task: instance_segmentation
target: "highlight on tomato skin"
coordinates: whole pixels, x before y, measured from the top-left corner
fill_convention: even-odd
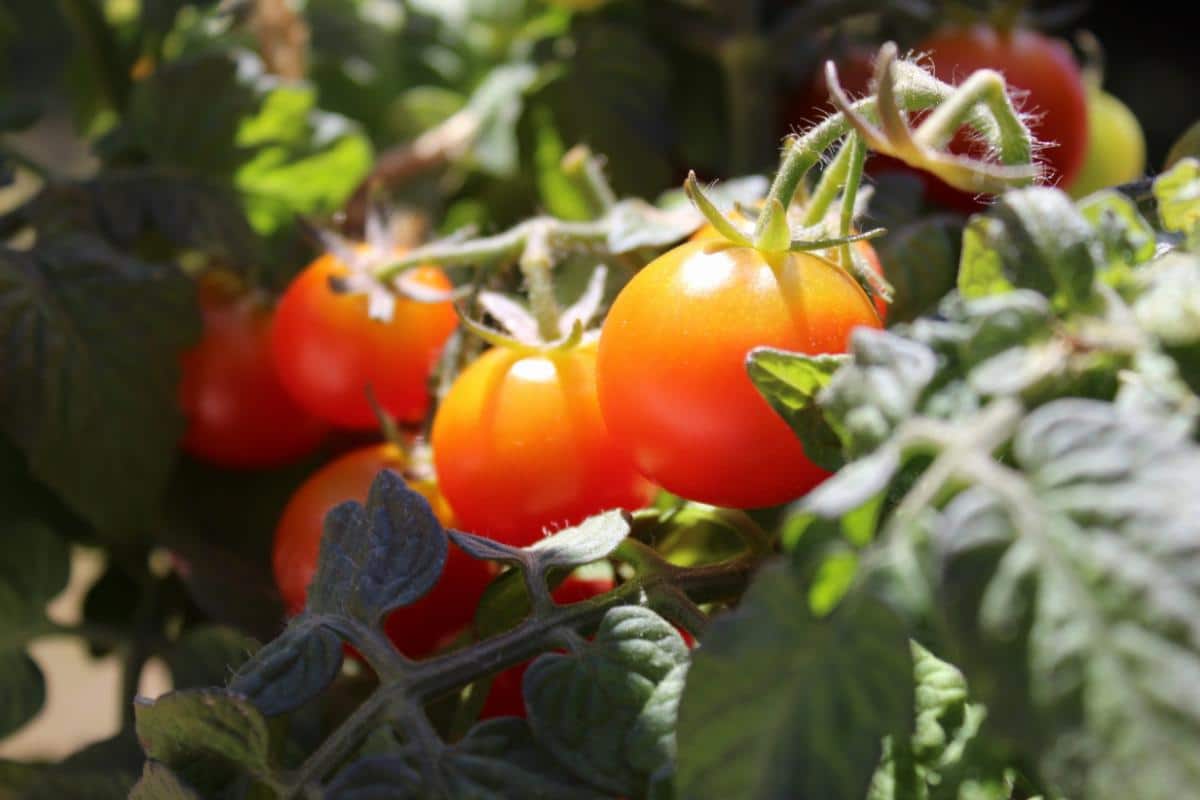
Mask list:
[[[428,378],[445,343],[457,325],[457,316],[451,302],[422,302],[397,296],[391,321],[383,322],[368,318],[368,299],[362,295],[335,293],[329,279],[347,275],[347,267],[331,254],[322,255],[306,268],[290,285],[280,301],[272,332],[272,353],[281,381],[299,404],[330,424],[351,429],[373,429],[378,423],[366,391],[369,386],[383,409],[402,422],[419,422],[429,407]],[[401,279],[425,290],[448,291],[454,288],[442,269],[431,265],[408,270]]]
[[[612,436],[629,449],[642,473],[666,490],[690,500],[735,508],[766,507],[796,499],[828,476],[807,458],[797,437],[759,393],[746,373],[745,360],[751,348],[767,346],[812,354],[845,352],[854,327],[882,327],[870,300],[849,272],[805,253],[770,253],[720,242],[700,241],[683,244],[648,264],[624,288],[612,306],[600,336],[597,376],[601,409]]]
[[[347,500],[366,501],[370,486],[380,469],[391,469],[401,473],[407,464],[404,455],[392,444],[380,444],[351,451],[320,468],[291,497],[277,525],[273,553],[274,578],[290,614],[298,613],[304,608],[308,587],[315,573],[325,515],[334,507]],[[385,631],[400,652],[411,658],[421,658],[433,652],[446,635],[470,624],[484,590],[494,574],[491,564],[473,558],[451,543],[442,575],[431,591],[413,604],[394,610],[385,621]],[[453,514],[433,481],[411,481],[409,485],[428,499],[435,514],[445,527],[455,526]]]
[[[187,453],[203,461],[227,468],[257,469],[281,466],[307,456],[319,447],[327,434],[327,426],[298,405],[286,391],[275,373],[270,350],[271,308],[257,295],[235,292],[217,285],[216,280],[202,279],[197,290],[204,324],[201,340],[181,356],[180,403],[188,424],[180,445]]]
[[[583,344],[570,349],[536,354],[498,346],[486,352],[459,375],[444,398],[434,420],[431,441],[440,487],[464,530],[518,546],[531,545],[548,532],[575,524],[598,512],[618,508],[633,510],[649,505],[658,489],[638,473],[628,451],[610,436],[601,415],[596,392],[596,353],[594,344]]]

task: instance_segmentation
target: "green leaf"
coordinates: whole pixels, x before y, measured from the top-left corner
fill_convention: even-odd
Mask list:
[[[935,310],[938,303],[956,284],[962,245],[963,222],[955,215],[935,215],[921,218],[895,228],[884,223],[888,234],[872,242],[887,278],[894,290],[893,301],[886,312],[889,325],[911,320]]]
[[[110,561],[97,581],[88,589],[83,606],[83,617],[88,623],[112,626],[133,637],[143,589],[138,580],[129,574],[121,564]],[[147,627],[157,630],[163,630],[166,608],[156,608],[151,618],[146,619]],[[99,657],[111,652],[115,648],[107,643],[88,642],[89,651],[93,657]]]
[[[931,348],[894,333],[859,327],[852,333],[850,347],[853,367],[840,369],[821,392],[819,400],[829,420],[842,438],[848,456],[853,457],[872,450],[887,438],[895,427],[912,414],[935,374],[938,364],[937,358]]]
[[[1200,539],[1194,520],[1200,518],[1200,449],[1181,433],[1144,418],[1122,416],[1111,404],[1066,398],[1038,408],[1022,423],[1013,443],[1013,461],[1027,478],[1005,486],[1005,502],[983,484],[959,494],[946,508],[933,531],[934,560],[943,565],[937,577],[964,672],[1011,745],[1040,765],[1041,773],[1062,795],[1106,800],[1133,796],[1154,800],[1187,796],[1200,781],[1200,751],[1191,745],[1200,737]]]
[[[326,795],[344,800],[381,800],[388,797],[397,800],[417,800],[421,798],[437,797],[439,793],[432,793],[431,788],[424,785],[420,767],[409,759],[393,756],[375,756],[361,759],[348,766],[329,784]]]
[[[606,215],[605,220],[608,227],[607,244],[609,251],[618,254],[633,252],[642,247],[657,248],[668,246],[686,238],[703,224],[703,217],[693,209],[681,207],[662,210],[638,198],[628,198],[618,202]]]
[[[1169,170],[1158,176],[1154,183],[1154,195],[1158,202],[1159,213],[1163,228],[1184,234],[1193,248],[1200,243],[1200,159],[1188,157],[1179,161]]]
[[[617,196],[650,196],[672,181],[669,155],[672,142],[670,117],[670,66],[662,50],[639,29],[606,19],[604,15],[585,15],[574,20],[566,46],[574,45],[569,60],[563,61],[561,75],[538,93],[538,97],[551,107],[565,141],[587,143],[596,153],[621,154],[607,165]]]
[[[1091,297],[1094,277],[1102,262],[1093,228],[1064,192],[1047,187],[1032,187],[1005,192],[985,214],[973,217],[965,228],[957,288],[966,298],[975,298],[1006,291],[1013,287],[1029,288],[1073,306]]]
[[[243,696],[223,690],[184,690],[170,692],[153,701],[140,698],[135,702],[136,730],[147,756],[175,770],[181,778],[202,791],[214,789],[229,781],[239,771],[258,776],[269,775],[270,736],[266,721],[260,712]]]
[[[167,663],[171,671],[173,685],[176,689],[226,686],[237,670],[260,648],[256,641],[233,629],[222,626],[205,624],[190,629],[176,642],[167,655]]]
[[[200,800],[200,795],[190,788],[168,767],[156,761],[148,760],[145,764],[141,778],[128,795],[129,800]]]
[[[26,621],[41,620],[46,604],[66,587],[70,570],[70,554],[66,541],[40,520],[28,517],[4,519],[3,531],[12,544],[0,552],[0,583],[10,589],[24,610],[22,616]]]
[[[19,795],[22,800],[123,800],[128,797],[136,779],[136,774],[109,768],[72,769],[52,768],[45,771]]]
[[[1149,266],[1145,274],[1139,276],[1143,291],[1133,304],[1133,312],[1141,328],[1156,337],[1168,347],[1177,348],[1193,347],[1200,343],[1200,255],[1176,252],[1166,255]]]
[[[519,150],[517,138],[517,126],[523,107],[523,98],[538,78],[538,70],[532,64],[517,62],[493,67],[479,86],[475,88],[467,102],[467,108],[478,117],[479,128],[468,156],[468,162],[485,173],[502,177],[512,177],[519,165]]]
[[[161,498],[184,424],[177,403],[178,353],[198,336],[200,324],[191,285],[176,268],[155,266],[125,257],[94,238],[78,235],[42,242],[31,252],[0,251],[0,359],[0,424],[27,457],[31,472],[58,492],[78,512],[104,531],[126,537],[147,530]]]
[[[317,569],[308,596],[308,610],[314,613],[343,614],[376,625],[388,611],[413,602],[426,594],[438,580],[446,559],[448,546],[445,534],[425,497],[408,487],[402,477],[390,470],[381,470],[372,483],[366,506],[350,501],[335,507],[326,517]]]
[[[273,716],[296,709],[321,693],[339,673],[343,659],[343,643],[338,636],[326,628],[312,623],[310,618],[302,616],[293,622],[281,635],[264,646],[239,668],[230,683],[230,689],[248,697],[264,715]]]
[[[824,620],[808,614],[808,589],[784,563],[762,568],[737,610],[715,619],[701,647],[695,653],[679,713],[677,784],[681,796],[691,798],[863,798],[880,757],[884,735],[905,732],[913,705],[912,671],[907,638],[899,619],[876,600],[853,594]]]
[[[1129,279],[1130,268],[1154,257],[1156,250],[1156,239],[1154,230],[1139,212],[1135,203],[1128,197],[1114,190],[1102,190],[1090,195],[1079,203],[1079,210],[1097,232],[1107,260],[1103,276],[1109,284],[1119,286]]]
[[[14,650],[0,651],[0,740],[17,731],[33,718],[42,708],[45,702],[45,680],[37,664],[23,652]],[[0,584],[0,610],[6,605],[11,589]]]
[[[581,784],[538,743],[526,721],[514,718],[500,718],[479,723],[459,742],[447,752],[443,764],[450,798],[487,798],[530,797],[569,800],[597,799],[603,796]]]
[[[178,248],[198,250],[222,258],[235,268],[244,268],[259,260],[258,246],[236,193],[227,181],[205,175],[180,174],[167,169],[142,168],[125,170],[108,170],[89,180],[77,182],[50,182],[27,207],[32,225],[40,231],[66,231],[83,229],[95,232],[122,249],[134,249],[147,234],[155,233]]]
[[[627,512],[612,510],[591,516],[578,525],[563,529],[548,537],[543,538],[527,548],[528,552],[536,557],[544,567],[570,567],[579,566],[603,559],[613,552],[630,532],[630,518]]]
[[[654,750],[644,750],[665,715],[671,713],[670,702],[655,692],[676,666],[687,662],[688,650],[677,631],[654,612],[637,606],[618,606],[605,614],[593,641],[576,654],[544,654],[534,661],[524,676],[523,685],[531,727],[539,742],[578,777],[599,789],[629,795],[640,793],[650,775],[670,756],[656,738]]]
[[[814,356],[761,347],[750,351],[747,358],[747,370],[757,389],[786,421],[802,442],[806,455],[817,464],[828,470],[835,470],[842,465],[841,442],[826,421],[822,410],[816,401],[817,396],[840,366],[849,359],[843,355],[822,355]]]

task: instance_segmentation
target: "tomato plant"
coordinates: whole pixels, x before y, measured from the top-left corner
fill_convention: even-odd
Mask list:
[[[358,294],[340,294],[331,287],[329,280],[347,276],[347,267],[329,253],[310,264],[290,285],[279,302],[271,335],[272,350],[280,379],[299,404],[330,424],[351,428],[370,428],[378,423],[366,393],[369,386],[383,409],[402,421],[415,422],[423,418],[429,403],[427,381],[440,351],[457,322],[450,302],[427,302],[399,297],[387,323],[368,318],[368,298]],[[422,266],[409,271],[401,279],[428,290],[448,291],[452,286],[438,267]]]
[[[1001,72],[1010,86],[1022,93],[1019,106],[1029,114],[1029,130],[1044,147],[1039,154],[1050,183],[1069,186],[1083,167],[1089,143],[1087,94],[1080,69],[1067,43],[1020,26],[1006,30],[987,24],[944,27],[919,43],[916,49],[931,56],[935,73],[944,80],[957,83],[975,70],[989,68]],[[930,196],[937,202],[970,211],[980,206],[973,198],[931,177],[927,179]],[[959,152],[979,151],[967,137],[960,137],[951,148]]]
[[[381,469],[404,471],[408,461],[395,445],[381,444],[358,449],[341,456],[321,468],[305,481],[288,501],[275,531],[273,565],[276,582],[290,613],[298,613],[303,609],[309,584],[315,574],[324,520],[332,508],[349,500],[365,501],[372,481]],[[415,604],[392,611],[386,622],[387,634],[401,651],[413,659],[430,654],[447,634],[458,630],[472,618],[477,603],[493,573],[485,563],[471,558],[456,548],[451,548],[441,578],[431,592]],[[426,479],[412,481],[410,485],[427,499],[442,524],[454,525],[453,515],[434,481]]]
[[[239,468],[262,468],[284,464],[314,452],[326,435],[326,426],[298,405],[284,389],[275,372],[270,353],[271,310],[261,297],[251,294],[235,295],[208,281],[200,289],[204,331],[200,342],[182,356],[181,404],[189,423],[182,442],[183,449],[196,457],[223,466]]]
[[[612,508],[637,509],[649,503],[656,489],[636,471],[629,453],[610,436],[597,404],[595,347],[586,345],[559,352],[530,353],[503,347],[492,348],[466,369],[450,388],[435,417],[431,441],[442,490],[465,529],[520,546],[535,542],[549,530],[579,522],[593,513]]]
[[[630,449],[641,471],[669,491],[700,502],[743,508],[773,505],[801,496],[827,475],[807,458],[797,439],[786,435],[787,426],[756,391],[745,371],[746,356],[753,347],[771,346],[814,354],[844,352],[852,330],[859,325],[879,327],[880,323],[869,298],[848,273],[809,254],[771,254],[727,243],[698,241],[675,248],[648,265],[625,287],[610,311],[601,336],[597,369],[601,409],[614,438]]]

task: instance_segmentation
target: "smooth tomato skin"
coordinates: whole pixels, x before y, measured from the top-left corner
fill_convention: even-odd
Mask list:
[[[859,240],[853,244],[872,271],[882,278],[886,278],[885,272],[875,249],[868,240]],[[707,223],[690,236],[689,241],[721,241],[724,237],[709,223]],[[872,298],[875,309],[881,321],[886,321],[888,306],[888,302],[882,297],[877,295]],[[731,217],[741,217],[734,212]]]
[[[501,346],[487,351],[460,374],[442,401],[434,421],[431,442],[441,489],[464,529],[521,547],[540,540],[544,531],[578,523],[592,514],[615,508],[634,510],[649,504],[657,489],[637,473],[629,453],[608,435],[596,396],[595,345],[583,345],[563,352],[529,356]]]
[[[1089,90],[1089,146],[1083,167],[1067,190],[1072,197],[1079,198],[1101,189],[1135,180],[1143,174],[1146,162],[1146,147],[1144,133],[1134,113],[1118,98],[1099,89]]]
[[[1044,163],[1050,184],[1070,185],[1082,168],[1088,147],[1088,116],[1086,90],[1079,67],[1067,43],[1021,27],[1004,32],[983,24],[967,27],[953,26],[941,29],[918,45],[916,50],[931,54],[936,77],[953,84],[961,83],[973,71],[984,68],[995,69],[1003,74],[1011,90],[1023,91],[1026,96],[1018,102],[1018,109],[1032,112],[1035,116],[1027,121],[1035,138],[1048,146],[1037,157]],[[970,212],[981,206],[977,199],[929,175],[926,188],[931,200]],[[959,133],[950,148],[959,153],[973,152],[966,134]]]
[[[366,296],[336,294],[329,286],[329,278],[346,274],[346,266],[328,253],[312,263],[292,282],[279,303],[272,332],[272,350],[277,371],[285,387],[308,411],[336,426],[355,429],[375,428],[379,423],[368,401],[366,390],[370,385],[383,408],[402,422],[420,421],[429,405],[428,377],[444,344],[458,323],[451,302],[424,303],[397,297],[393,318],[385,324],[368,318]],[[405,274],[405,278],[427,289],[450,290],[453,286],[440,268],[422,265]]]
[[[200,342],[181,356],[180,404],[188,422],[181,444],[184,451],[204,461],[228,468],[266,468],[290,463],[316,450],[328,432],[325,425],[294,402],[280,382],[274,370],[270,349],[271,311],[252,296],[237,297],[202,284],[199,295],[203,321],[203,333]]]
[[[727,243],[698,241],[681,245],[648,264],[624,287],[611,308],[599,338],[598,383],[601,408],[612,435],[632,450],[638,469],[663,488],[690,500],[737,508],[754,508],[779,504],[804,494],[828,475],[807,459],[797,437],[756,390],[745,369],[746,356],[753,347],[768,346],[812,354],[845,352],[851,330],[858,326],[880,327],[880,321],[864,291],[846,271],[803,253],[769,254]]]
[[[325,515],[335,506],[347,500],[366,501],[370,485],[379,471],[386,468],[401,471],[405,465],[405,458],[393,445],[383,444],[359,449],[346,454],[324,466],[306,481],[289,500],[276,529],[273,559],[275,579],[289,612],[295,614],[303,609],[309,584],[315,572]],[[392,641],[403,654],[412,658],[420,658],[434,651],[447,633],[461,629],[472,621],[479,599],[494,573],[488,563],[474,559],[451,543],[442,575],[432,590],[414,604],[397,609],[386,619],[385,628]],[[436,516],[446,527],[454,524],[453,514],[432,482],[414,481],[409,485],[429,500]]]

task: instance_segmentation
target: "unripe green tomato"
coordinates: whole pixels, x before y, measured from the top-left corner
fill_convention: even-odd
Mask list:
[[[1082,170],[1067,191],[1072,197],[1079,198],[1098,190],[1128,182],[1140,177],[1145,169],[1146,149],[1143,131],[1135,115],[1122,101],[1107,92],[1094,88],[1089,90],[1088,103],[1089,144]]]

